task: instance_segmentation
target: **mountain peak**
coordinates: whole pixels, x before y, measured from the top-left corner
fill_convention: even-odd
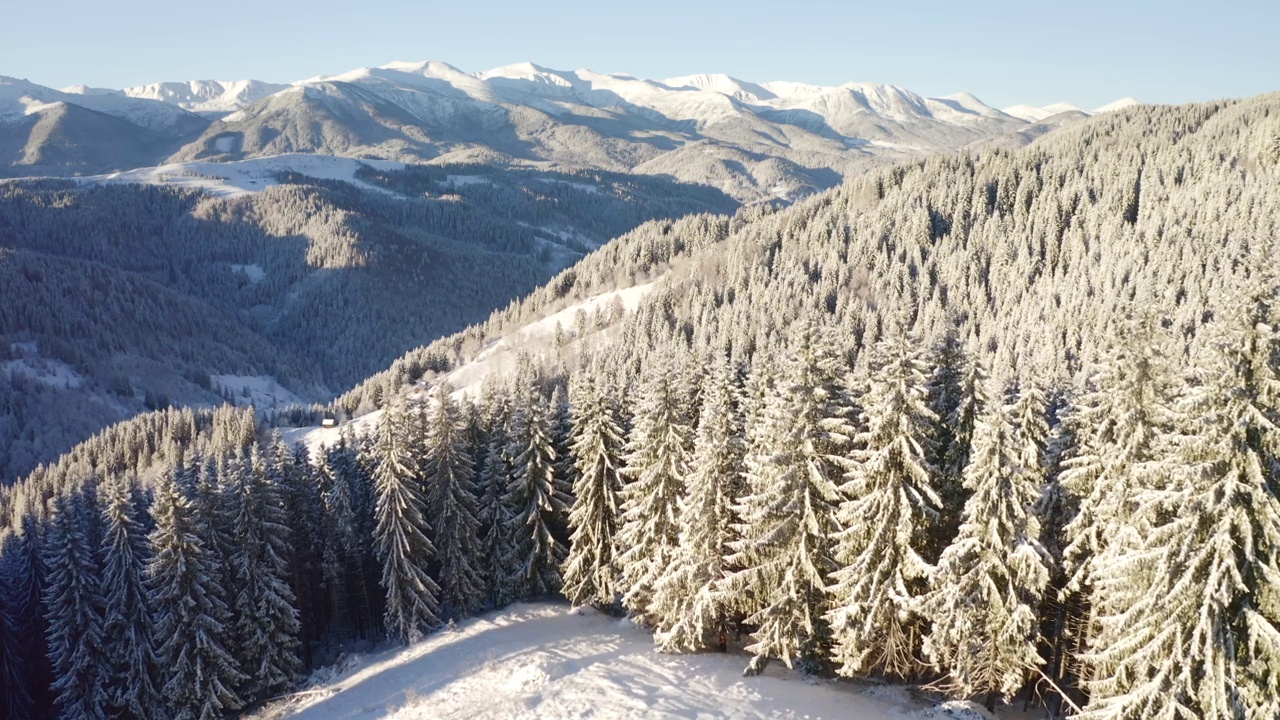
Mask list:
[[[1092,111],[1097,114],[1121,110],[1127,108],[1143,104],[1142,102],[1132,97],[1125,97],[1107,104]]]

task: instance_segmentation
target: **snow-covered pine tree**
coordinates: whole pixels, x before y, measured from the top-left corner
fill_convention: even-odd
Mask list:
[[[105,720],[108,716],[110,659],[104,651],[104,602],[102,594],[102,579],[95,548],[86,533],[89,512],[97,512],[96,508],[88,508],[83,494],[71,498],[61,497],[57,499],[43,549],[46,578],[44,604],[48,627],[48,650],[54,673],[53,689],[62,717],[90,720]]]
[[[652,625],[656,619],[650,612],[655,583],[668,569],[677,551],[679,541],[678,500],[684,491],[692,438],[689,420],[683,413],[686,400],[681,394],[682,385],[674,369],[675,361],[668,353],[651,359],[636,405],[634,423],[626,448],[625,466],[622,473],[626,480],[622,490],[622,522],[618,530],[615,557],[621,572],[622,604],[641,623]]]
[[[1090,700],[1080,717],[1086,720],[1262,719],[1280,717],[1280,567],[1280,372],[1275,361],[1280,350],[1273,286],[1235,301],[1215,328],[1202,353],[1194,383],[1180,403],[1179,414],[1188,419],[1176,451],[1177,468],[1169,476],[1169,487],[1144,489],[1137,502],[1151,524],[1141,548],[1113,557],[1098,566],[1093,578],[1100,594],[1109,594],[1116,585],[1133,585],[1132,600],[1120,612],[1099,614],[1100,636],[1116,639],[1087,658],[1100,671],[1090,684]]]
[[[225,481],[226,507],[232,529],[233,551],[229,561],[237,579],[233,594],[235,650],[239,664],[249,678],[237,691],[247,704],[271,697],[287,688],[295,679],[299,670],[298,645],[299,625],[287,562],[292,553],[289,532],[283,507],[282,489],[269,479],[265,459],[255,444],[249,457],[229,460],[227,467],[229,474]]]
[[[223,642],[229,613],[214,586],[222,582],[215,565],[216,556],[208,552],[195,525],[195,508],[178,486],[179,468],[161,477],[155,492],[153,511],[156,526],[150,537],[152,552],[148,565],[149,599],[155,622],[152,643],[156,649],[164,682],[161,690],[173,720],[216,720],[241,707],[243,703],[233,690],[247,678]]]
[[[376,498],[376,527],[374,539],[376,554],[382,565],[382,586],[386,594],[384,623],[387,633],[407,643],[415,642],[439,624],[438,613],[440,588],[426,571],[436,551],[428,538],[429,532],[416,464],[407,451],[408,422],[401,407],[394,405],[386,409],[380,428],[377,454],[380,460],[375,476]]]
[[[619,592],[618,567],[614,557],[619,520],[621,481],[619,472],[624,441],[617,419],[617,408],[613,397],[592,372],[588,372],[576,382],[571,393],[572,421],[571,455],[575,463],[574,501],[569,516],[571,543],[564,569],[564,594],[575,605],[611,606],[617,602]]]
[[[513,555],[512,541],[514,534],[511,512],[505,501],[506,490],[511,472],[511,459],[508,453],[507,423],[510,415],[508,398],[490,384],[485,391],[487,396],[485,452],[479,475],[478,519],[480,528],[481,575],[486,589],[486,604],[491,607],[503,607],[513,601],[503,580],[510,574],[506,561]]]
[[[284,509],[284,519],[289,529],[291,553],[287,561],[290,573],[290,581],[299,614],[299,635],[303,670],[312,668],[311,643],[322,639],[328,617],[324,587],[323,556],[324,537],[323,533],[324,517],[323,502],[308,450],[300,443],[291,450],[277,431],[272,438],[268,468],[271,482],[280,488]]]
[[[469,453],[464,420],[452,395],[453,387],[443,382],[432,389],[427,405],[419,410],[428,414],[424,444],[424,479],[427,491],[427,506],[434,531],[433,540],[439,571],[440,599],[443,607],[453,617],[467,616],[483,604],[485,592],[480,569],[483,563],[479,546],[474,463]]]
[[[846,498],[840,509],[836,554],[840,567],[831,586],[833,609],[829,615],[835,640],[833,656],[842,675],[883,675],[910,679],[921,669],[919,655],[922,625],[917,603],[927,590],[927,580],[932,569],[922,553],[927,546],[942,501],[935,486],[937,469],[931,463],[934,415],[925,403],[926,379],[921,351],[906,332],[898,332],[883,339],[874,347],[861,431],[855,439],[854,465],[841,489]]]
[[[153,621],[145,581],[145,570],[150,551],[145,533],[138,520],[134,494],[134,483],[121,474],[108,479],[102,485],[102,510],[106,527],[102,551],[104,561],[103,590],[106,613],[103,633],[105,654],[111,664],[108,707],[111,716],[144,718],[164,715],[164,704],[158,681],[159,666],[152,640]]]
[[[733,552],[730,543],[737,537],[732,527],[738,523],[733,507],[744,490],[745,460],[744,434],[735,390],[733,365],[723,356],[704,378],[701,393],[701,409],[685,497],[681,499],[679,549],[671,568],[656,583],[653,604],[659,627],[654,637],[660,648],[666,650],[700,650],[715,642],[721,651],[727,650],[727,638],[734,620],[733,613],[719,589],[728,569],[724,560]]]
[[[1067,578],[1065,592],[1079,595],[1088,607],[1080,609],[1087,615],[1075,619],[1077,650],[1109,647],[1116,639],[1102,636],[1088,616],[1117,614],[1133,600],[1132,586],[1111,584],[1111,592],[1101,592],[1094,580],[1098,567],[1140,548],[1149,528],[1143,525],[1151,519],[1138,511],[1137,496],[1163,482],[1152,474],[1162,441],[1176,423],[1174,374],[1168,359],[1169,338],[1158,317],[1148,313],[1122,325],[1116,338],[1091,374],[1090,387],[1077,408],[1075,421],[1084,431],[1060,481],[1075,502],[1076,512],[1064,530],[1067,544],[1062,557]]]
[[[968,492],[964,487],[963,472],[968,463],[977,412],[988,401],[985,397],[987,378],[981,363],[967,357],[958,333],[952,328],[936,343],[932,353],[933,370],[928,383],[928,405],[935,415],[933,463],[937,471],[937,488],[942,502],[937,527],[926,556],[933,563],[957,534]]]
[[[43,569],[42,548],[47,530],[46,524],[32,514],[24,514],[19,525],[0,541],[3,550],[0,555],[0,588],[6,593],[5,612],[14,622],[13,633],[19,652],[5,655],[6,667],[19,674],[18,684],[25,692],[9,695],[5,701],[10,708],[15,708],[10,717],[46,718],[54,705],[54,699],[50,690],[53,680],[46,637],[48,628],[42,600],[46,586]],[[23,708],[30,708],[30,712],[18,712]]]
[[[964,474],[965,487],[970,491],[958,537],[943,553],[922,608],[932,625],[924,644],[925,655],[947,676],[945,683],[951,692],[960,697],[985,696],[987,707],[993,709],[997,697],[1008,701],[1023,685],[1030,671],[1043,663],[1037,652],[1039,607],[1049,574],[1039,542],[1040,525],[1034,511],[1042,492],[1035,472],[1025,472],[1018,455],[1012,407],[990,402],[974,430],[972,457]]]
[[[535,598],[558,592],[562,583],[560,569],[568,550],[557,536],[572,501],[554,472],[557,461],[552,435],[551,416],[531,362],[525,357],[518,372],[507,431],[512,470],[504,500],[511,513],[511,526],[514,534],[509,558],[504,561],[508,574],[505,579],[506,593],[511,598]]]
[[[26,582],[25,548],[21,547],[23,539],[14,532],[0,533],[0,716],[11,718],[36,717],[35,703],[30,690],[27,686],[27,669],[23,664],[29,650],[24,644],[23,610],[24,594],[21,587]]]
[[[1018,383],[1016,399],[1011,409],[1018,462],[1023,472],[1031,475],[1030,481],[1042,486],[1047,473],[1046,451],[1050,435],[1050,429],[1048,424],[1047,401],[1039,383],[1033,380],[1026,380]]]
[[[838,529],[836,513],[840,502],[839,481],[849,467],[847,456],[854,430],[848,417],[852,403],[845,382],[848,368],[814,325],[805,321],[796,329],[785,365],[777,377],[775,391],[768,395],[746,458],[745,494],[734,508],[740,522],[733,529],[739,537],[730,544],[733,553],[724,562],[733,569],[716,588],[727,601],[747,614],[745,622],[754,627],[753,643],[746,648],[754,655],[745,673],[760,673],[771,657],[815,671],[823,663],[831,634],[826,616],[830,608],[827,589],[835,569],[833,538]]]

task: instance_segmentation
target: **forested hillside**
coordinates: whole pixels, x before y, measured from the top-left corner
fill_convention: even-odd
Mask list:
[[[996,707],[1015,698],[1049,713],[1101,720],[1276,717],[1280,641],[1280,370],[1275,239],[1280,235],[1280,95],[1237,102],[1127,109],[1050,133],[1024,150],[945,156],[867,176],[795,206],[645,225],[593,254],[487,322],[408,354],[337,403],[350,412],[381,408],[380,421],[315,453],[291,450],[247,411],[154,413],[111,429],[3,495],[8,531],[0,557],[0,606],[6,609],[3,701],[22,716],[120,711],[194,718],[202,707],[230,713],[285,689],[296,673],[360,639],[413,640],[475,610],[553,594],[631,615],[665,652],[728,649],[743,632],[748,675],[775,661],[819,674],[913,683]],[[633,313],[602,309],[465,394],[432,380],[509,338],[521,326],[598,294],[655,277],[658,282]]]
[[[735,203],[716,191],[657,179],[602,173],[567,174],[470,166],[368,173],[374,190],[292,174],[256,195],[226,199],[176,189],[123,185],[78,185],[57,181],[0,183],[0,272],[6,299],[0,313],[0,480],[14,478],[54,458],[105,425],[150,407],[218,403],[250,384],[277,383],[280,397],[324,401],[413,347],[461,329],[536,286],[582,254],[648,220],[708,211],[731,212]]]

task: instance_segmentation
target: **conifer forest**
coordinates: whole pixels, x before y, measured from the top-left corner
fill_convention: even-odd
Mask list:
[[[407,351],[358,383],[367,360],[329,358],[313,380],[345,389],[288,408],[160,403],[111,425],[0,489],[0,717],[23,718],[218,720],[268,708],[345,654],[410,644],[514,603],[559,599],[631,621],[649,633],[659,654],[730,654],[748,678],[784,667],[824,681],[901,684],[938,698],[1081,720],[1274,720],[1280,709],[1280,94],[1241,100],[1127,107],[1057,129],[1025,147],[979,146],[878,167],[791,203],[727,203],[708,192],[676,214],[678,187],[612,180],[651,198],[629,216],[594,225],[620,236],[560,265],[511,256],[501,302],[540,285],[471,326]],[[304,193],[398,231],[401,243],[423,207],[424,174],[361,172],[381,189],[360,206],[343,184],[285,186],[256,201],[302,206]],[[59,221],[42,209],[124,189],[0,185],[0,229]],[[400,297],[377,325],[462,327],[461,300],[434,315]],[[234,347],[248,365],[273,362],[260,337],[298,337],[305,322],[285,312]],[[147,201],[185,229],[193,198],[151,190]],[[20,263],[57,264],[40,250],[0,248],[0,276]],[[248,224],[220,226],[229,246],[272,221],[242,205]],[[491,229],[493,252],[525,215],[519,209]],[[358,353],[368,327],[340,334],[342,353]],[[16,390],[0,382],[0,407],[17,408]],[[203,201],[201,223],[234,209]],[[290,308],[283,290],[264,286],[269,302]],[[120,258],[74,261],[102,271]],[[593,192],[563,193],[561,203],[590,200]],[[401,337],[369,351],[402,352]],[[347,308],[331,322],[363,322]]]

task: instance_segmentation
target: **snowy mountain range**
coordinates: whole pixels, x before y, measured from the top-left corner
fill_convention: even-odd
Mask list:
[[[545,165],[661,175],[712,185],[742,200],[792,199],[830,186],[869,167],[1011,135],[1070,107],[996,109],[965,93],[930,99],[898,86],[867,83],[822,86],[791,82],[753,83],[714,73],[653,80],[582,70],[560,71],[525,62],[471,74],[443,62],[399,62],[281,85],[252,80],[168,82],[116,90],[75,86],[61,91],[0,76],[0,173],[16,176],[94,174],[193,160],[225,161],[292,153],[309,153],[421,163],[474,162]]]

